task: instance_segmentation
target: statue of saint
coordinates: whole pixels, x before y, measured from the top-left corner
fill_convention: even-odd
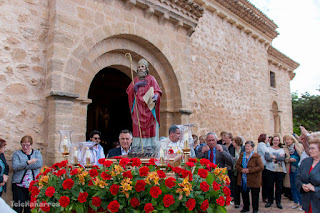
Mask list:
[[[133,130],[133,138],[131,150],[132,153],[140,153],[142,152],[146,154],[145,156],[154,156],[151,154],[157,153],[159,145],[155,142],[158,141],[159,135],[160,113],[160,101],[162,92],[155,78],[149,74],[149,63],[144,59],[142,59],[138,62],[137,75],[134,79],[134,85],[132,81],[128,88],[127,87],[128,100],[131,113]],[[142,143],[141,145],[140,133],[142,139]]]

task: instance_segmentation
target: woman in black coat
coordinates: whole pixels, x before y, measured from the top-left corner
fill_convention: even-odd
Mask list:
[[[303,160],[298,170],[298,174],[296,178],[296,185],[302,196],[302,209],[308,213],[312,213],[320,212],[320,201],[319,203],[320,195],[320,142],[320,138],[311,138],[310,143],[310,157]]]
[[[8,178],[9,167],[6,161],[4,154],[6,143],[6,141],[5,140],[0,138],[0,198],[3,192],[6,192],[6,185]]]

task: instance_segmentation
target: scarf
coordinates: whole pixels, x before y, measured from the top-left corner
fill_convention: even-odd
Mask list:
[[[244,152],[242,162],[242,167],[246,169],[247,167],[248,162],[252,156],[254,152],[255,151],[252,151],[247,161],[246,156],[246,152]],[[244,192],[246,192],[248,188],[247,185],[247,174],[243,173],[242,174],[242,188]]]

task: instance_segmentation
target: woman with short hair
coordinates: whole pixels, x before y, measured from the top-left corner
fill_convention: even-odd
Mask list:
[[[25,213],[30,213],[30,208],[29,203],[30,201],[29,188],[30,182],[34,180],[39,173],[40,169],[43,165],[42,160],[42,156],[39,150],[32,149],[33,141],[32,137],[28,135],[22,137],[20,142],[21,146],[21,150],[19,150],[13,153],[12,161],[13,173],[12,182],[13,202],[14,210],[20,213],[24,212]]]
[[[251,191],[251,197],[252,201],[253,213],[257,213],[259,206],[259,197],[260,189],[262,182],[262,171],[264,167],[261,157],[258,153],[254,153],[254,143],[251,141],[247,141],[245,144],[245,152],[241,153],[241,154],[236,164],[236,167],[239,173],[238,178],[238,185],[241,185],[241,189],[243,201],[244,206],[241,212],[249,212],[250,205],[249,196],[249,191]]]
[[[296,184],[297,188],[301,193],[302,197],[301,201],[302,205],[302,209],[308,213],[316,212],[320,212],[320,204],[319,200],[320,194],[320,174],[319,176],[320,170],[320,138],[314,137],[309,140],[310,145],[309,150],[310,157],[303,160],[299,168],[296,180]]]
[[[6,142],[4,139],[0,138],[0,198],[3,192],[6,192],[6,184],[8,179],[9,167],[7,163],[5,158],[4,153],[6,146],[7,143]]]

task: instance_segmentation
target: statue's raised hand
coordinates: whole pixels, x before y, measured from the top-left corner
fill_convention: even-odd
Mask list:
[[[143,87],[147,85],[147,81],[145,80],[143,81],[141,81],[135,84],[134,87],[134,91],[137,92],[139,87]]]

